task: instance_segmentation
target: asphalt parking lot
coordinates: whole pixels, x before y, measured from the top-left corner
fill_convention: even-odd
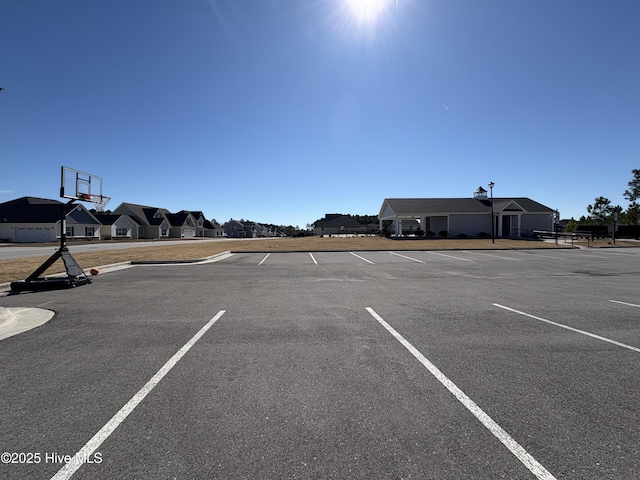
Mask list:
[[[97,276],[92,284],[69,290],[24,294],[0,298],[1,307],[41,307],[57,312],[53,319],[41,327],[0,341],[0,434],[3,456],[0,477],[8,479],[41,478],[115,479],[202,478],[352,478],[515,479],[538,478],[619,479],[640,478],[640,376],[640,249],[518,251],[238,253],[209,264],[139,266]]]

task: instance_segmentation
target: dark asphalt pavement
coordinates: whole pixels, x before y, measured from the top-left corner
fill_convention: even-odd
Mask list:
[[[51,478],[65,465],[61,457],[75,455],[189,341],[194,344],[99,444],[71,478],[78,479],[307,479],[462,479],[499,478],[640,479],[640,375],[640,249],[619,250],[396,252],[237,254],[216,263],[198,265],[141,266],[97,276],[92,284],[65,291],[41,292],[0,298],[2,307],[26,306],[53,309],[57,316],[34,330],[0,341],[0,451],[17,454],[0,466],[1,479]],[[366,309],[371,308],[495,423],[541,470],[520,458]],[[196,333],[222,310],[221,317],[193,343]]]

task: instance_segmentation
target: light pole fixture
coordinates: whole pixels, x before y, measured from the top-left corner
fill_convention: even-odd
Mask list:
[[[493,195],[492,191],[494,186],[494,182],[490,182],[488,185],[490,189],[491,207],[491,223],[492,239],[492,243],[495,243],[495,237],[494,216],[493,199]]]

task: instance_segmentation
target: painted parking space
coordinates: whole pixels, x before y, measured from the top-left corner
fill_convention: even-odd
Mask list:
[[[610,257],[606,263],[577,252],[521,253],[520,262],[456,252],[398,252],[241,253],[207,265],[141,266],[96,277],[93,284],[67,292],[45,292],[2,299],[7,306],[18,307],[36,301],[58,312],[54,322],[2,344],[0,388],[4,391],[0,433],[9,447],[27,444],[66,455],[87,454],[83,447],[160,371],[163,376],[96,449],[106,461],[79,466],[78,478],[136,477],[312,477],[371,478],[373,470],[387,477],[552,478],[581,478],[638,478],[640,434],[635,427],[640,356],[640,328],[638,324],[640,277],[636,257]],[[50,478],[62,467],[50,464],[2,470],[3,478]],[[368,306],[421,354],[417,356],[366,310]],[[227,312],[194,342],[190,340],[220,311]],[[190,342],[190,346],[170,370],[162,367]],[[419,359],[420,355],[444,375],[440,378]],[[530,469],[531,458],[543,468]]]
[[[617,254],[593,252],[586,250],[570,250],[549,252],[545,250],[481,251],[460,250],[452,251],[424,251],[376,251],[354,252],[293,252],[235,253],[222,261],[231,264],[252,266],[259,265],[290,265],[298,263],[305,265],[357,265],[363,263],[373,265],[415,263],[419,264],[470,263],[506,262],[534,264],[551,260],[559,262],[574,262],[580,264],[586,259],[598,262],[607,263],[611,260],[626,259],[630,261],[640,260],[640,255],[634,252]]]

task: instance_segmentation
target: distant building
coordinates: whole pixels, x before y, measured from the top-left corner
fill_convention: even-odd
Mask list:
[[[332,214],[327,213],[324,218],[316,221],[313,225],[314,235],[325,235],[329,236],[334,235],[359,234],[366,234],[375,233],[378,225],[364,225],[358,222],[352,217],[348,215],[336,213]]]
[[[380,229],[382,230],[384,221],[391,221],[393,232],[406,232],[404,225],[408,222],[418,222],[421,231],[427,234],[431,233],[437,235],[444,231],[451,237],[462,235],[471,237],[482,236],[491,236],[492,222],[491,216],[492,202],[484,188],[479,187],[472,198],[390,198],[383,201],[379,215]],[[511,198],[493,198],[493,204],[495,237],[532,237],[534,230],[552,230],[555,210],[526,197],[515,197]]]
[[[281,234],[277,231],[275,227],[267,226],[256,222],[248,221],[240,221],[232,219],[227,222],[223,225],[225,235],[230,238],[246,238],[269,237],[275,237]]]

